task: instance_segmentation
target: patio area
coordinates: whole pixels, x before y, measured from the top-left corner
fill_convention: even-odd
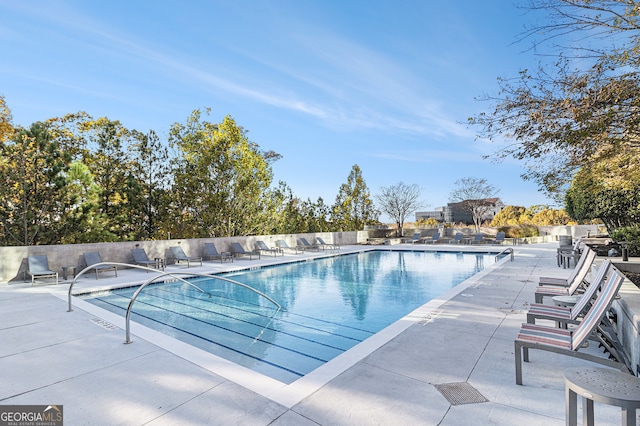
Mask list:
[[[531,362],[524,365],[524,387],[514,384],[514,339],[533,299],[539,276],[567,277],[570,271],[556,266],[556,243],[514,246],[514,261],[502,260],[365,342],[289,386],[246,370],[140,326],[132,325],[133,344],[124,344],[124,319],[74,299],[72,312],[67,312],[68,282],[58,285],[0,284],[0,393],[0,404],[63,405],[65,424],[132,425],[342,425],[442,425],[492,424],[565,425],[564,369],[595,364],[547,352],[531,351]],[[326,255],[314,252],[302,255],[262,256],[260,260],[238,259],[232,263],[208,262],[188,270],[195,272],[216,272]],[[140,271],[119,269],[117,278],[86,275],[74,286],[74,291],[127,282],[142,282],[151,277]],[[620,408],[596,404],[595,411],[597,425],[620,424]],[[403,244],[392,249],[421,250],[460,250],[460,246],[423,246]],[[373,248],[369,246],[345,246],[342,253]],[[467,250],[501,250],[506,247],[463,247]],[[185,266],[169,266],[168,270],[186,271]],[[588,350],[602,353],[594,344]]]

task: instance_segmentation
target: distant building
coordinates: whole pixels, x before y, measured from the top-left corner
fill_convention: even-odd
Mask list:
[[[415,213],[416,221],[421,219],[425,220],[429,218],[433,218],[440,222],[445,222],[445,211],[446,207],[439,207],[432,211],[418,212]]]
[[[432,211],[415,212],[416,221],[423,219],[433,218],[443,223],[456,223],[473,224],[473,218],[471,212],[467,206],[468,200],[455,203],[448,203],[447,206],[438,207]],[[478,200],[487,205],[488,209],[483,217],[482,221],[491,221],[497,213],[503,209],[504,205],[499,198],[486,198],[488,199]]]

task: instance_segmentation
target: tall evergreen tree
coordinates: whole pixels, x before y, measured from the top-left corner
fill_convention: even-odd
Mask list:
[[[371,199],[370,192],[362,175],[362,171],[357,164],[353,166],[346,183],[342,184],[332,209],[332,219],[336,229],[344,231],[363,230],[365,225],[377,223],[379,215]]]
[[[65,182],[64,175],[70,162],[70,156],[64,152],[52,137],[44,123],[36,122],[29,129],[19,128],[8,142],[0,141],[0,215],[6,245],[55,244],[58,239],[53,224],[61,216],[61,197]]]
[[[83,135],[87,140],[89,149],[83,161],[88,167],[101,191],[99,210],[109,221],[108,225],[110,230],[123,240],[132,240],[135,236],[131,222],[132,216],[128,196],[133,191],[132,186],[137,184],[132,179],[132,159],[128,152],[130,132],[118,121],[113,121],[106,118],[81,122],[81,128]]]
[[[167,236],[162,232],[161,225],[167,217],[171,171],[167,146],[163,145],[155,132],[151,130],[146,134],[136,131],[132,131],[132,151],[136,160],[132,165],[133,170],[128,187],[128,198],[132,215],[132,220],[135,224],[134,234],[136,240],[143,240]]]

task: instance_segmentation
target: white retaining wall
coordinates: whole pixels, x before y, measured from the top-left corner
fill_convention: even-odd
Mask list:
[[[201,256],[204,252],[204,242],[213,242],[219,252],[228,251],[228,247],[231,242],[239,242],[246,250],[253,251],[256,240],[262,240],[270,247],[275,246],[275,241],[282,239],[286,241],[289,246],[296,246],[298,237],[304,237],[310,242],[315,241],[315,237],[319,236],[328,244],[352,245],[366,242],[368,235],[366,231],[352,232],[333,232],[298,234],[265,235],[261,236],[233,237],[191,239],[181,239],[80,244],[25,246],[0,247],[0,283],[23,280],[27,264],[27,257],[33,255],[47,255],[50,268],[55,271],[61,272],[63,266],[85,267],[83,253],[95,251],[99,252],[103,261],[133,263],[131,248],[143,248],[150,258],[159,257],[168,259],[172,258],[170,247],[180,245],[188,256]]]

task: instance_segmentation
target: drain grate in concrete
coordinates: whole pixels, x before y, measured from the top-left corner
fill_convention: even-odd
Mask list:
[[[92,322],[98,325],[107,330],[118,330],[118,327],[108,322],[98,318],[92,318],[91,321]]]
[[[448,383],[435,385],[436,389],[453,405],[488,402],[489,401],[472,386],[464,381],[460,383]]]

